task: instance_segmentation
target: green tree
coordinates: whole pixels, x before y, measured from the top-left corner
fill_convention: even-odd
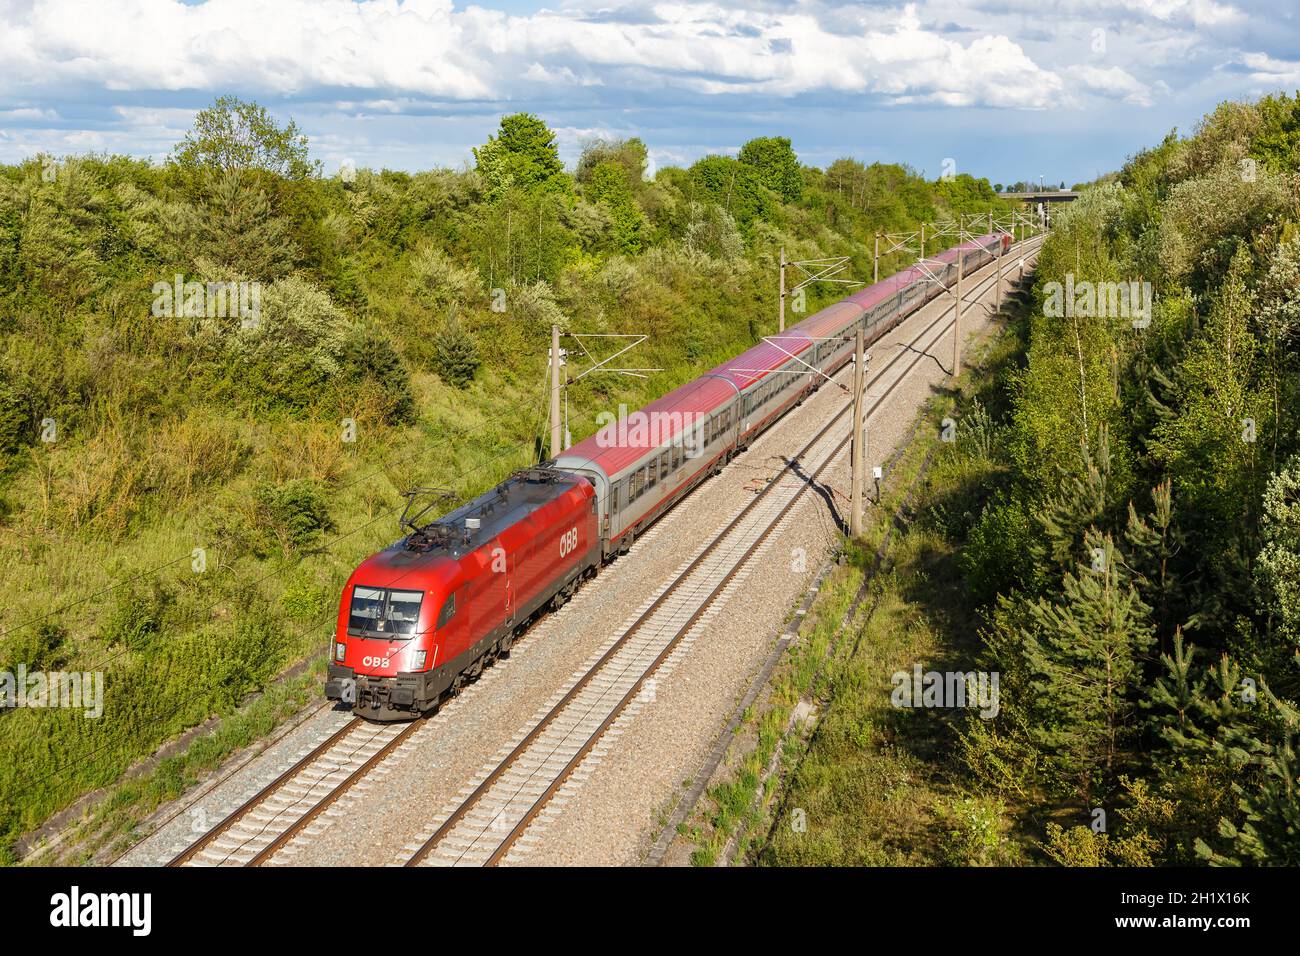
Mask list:
[[[192,128],[173,150],[172,159],[179,167],[189,170],[211,169],[226,172],[241,170],[260,170],[293,179],[302,179],[319,172],[319,163],[309,160],[307,138],[291,119],[286,126],[280,126],[265,108],[256,103],[226,95],[218,98],[213,105],[198,112]]]
[[[643,181],[648,164],[648,151],[642,139],[634,137],[626,139],[598,139],[586,144],[579,160],[576,176],[578,182],[585,185],[590,182],[597,167],[606,162],[615,163],[622,171],[629,189],[635,191]]]
[[[1300,646],[1300,455],[1295,455],[1270,479],[1263,496],[1263,544],[1255,569],[1256,579],[1261,589],[1264,605],[1274,616],[1279,633],[1294,646]]]
[[[529,193],[511,188],[485,207],[475,208],[473,226],[466,239],[487,289],[507,287],[512,284],[531,284],[541,279],[554,284],[576,251],[575,237],[565,225],[566,202],[560,194],[552,192]]]
[[[688,248],[720,260],[729,260],[739,258],[744,250],[744,243],[735,221],[723,208],[715,203],[692,203],[689,208],[689,219],[685,232],[685,241]]]
[[[453,387],[463,389],[472,381],[481,363],[478,347],[472,335],[452,312],[437,330],[433,340],[435,370],[442,380]]]
[[[1125,538],[1130,547],[1130,568],[1136,585],[1144,600],[1153,610],[1157,634],[1163,652],[1180,626],[1178,619],[1183,606],[1183,585],[1177,566],[1187,540],[1174,520],[1171,482],[1167,480],[1152,489],[1153,510],[1147,518],[1140,517],[1131,502]]]
[[[724,156],[706,156],[695,163],[690,170],[692,187],[696,200],[716,203],[732,218],[746,236],[755,219],[767,218],[774,208],[774,197],[764,184],[758,171],[753,167]]]
[[[1141,678],[1142,657],[1153,640],[1145,606],[1123,574],[1121,557],[1110,538],[1091,533],[1084,539],[1087,551],[1075,570],[1064,575],[1059,599],[1039,598],[1028,606],[1032,626],[1024,636],[1024,654],[1034,673],[1040,718],[1030,733],[1063,777],[1088,795],[1103,789],[1119,766],[1121,751],[1135,729],[1129,718],[1136,705],[1136,690]]]
[[[542,191],[567,191],[572,187],[558,154],[554,132],[540,118],[528,113],[517,113],[502,117],[497,134],[482,146],[474,149],[477,169],[483,180],[490,198],[497,198],[513,187],[527,193]]]
[[[612,222],[614,231],[613,237],[619,250],[626,253],[634,253],[640,248],[644,217],[631,190],[628,185],[624,169],[615,161],[607,160],[600,163],[593,169],[585,191],[590,199],[605,208]]]
[[[1194,667],[1195,648],[1176,638],[1174,654],[1162,657],[1168,674],[1154,683],[1149,700],[1157,735],[1168,747],[1156,764],[1166,791],[1181,796],[1179,810],[1164,827],[1166,842],[1177,844],[1180,853],[1171,862],[1192,862],[1188,850],[1212,865],[1297,865],[1300,861],[1300,768],[1295,747],[1300,725],[1300,714],[1292,704],[1275,696],[1264,681],[1249,677],[1226,654],[1205,673]]]
[[[759,137],[746,142],[739,152],[739,161],[753,168],[759,173],[759,181],[787,202],[797,201],[802,193],[802,175],[800,165],[789,137]]]
[[[215,179],[208,205],[207,228],[200,230],[198,237],[199,258],[226,271],[261,282],[268,282],[282,277],[290,271],[299,253],[292,237],[292,225],[287,217],[278,215],[267,192],[251,178],[235,169],[219,174]]]

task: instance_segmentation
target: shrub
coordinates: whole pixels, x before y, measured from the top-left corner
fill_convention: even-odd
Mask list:
[[[463,389],[472,381],[481,362],[477,345],[471,333],[463,327],[458,318],[453,314],[448,316],[435,334],[433,343],[435,370],[442,380],[453,387]]]
[[[101,639],[111,646],[121,646],[138,650],[162,630],[167,610],[174,602],[174,594],[164,588],[160,582],[155,581],[148,587],[134,586],[120,593],[100,632]]]
[[[959,565],[977,601],[987,603],[1000,594],[1031,583],[1034,575],[1033,545],[1040,533],[1032,517],[1021,502],[999,496],[987,503],[970,532],[966,543],[959,557]]]
[[[417,252],[411,263],[410,292],[419,300],[438,312],[445,312],[450,309],[465,307],[481,290],[481,282],[474,270],[459,266],[437,247],[426,245]]]
[[[331,588],[318,584],[309,573],[302,571],[296,575],[288,582],[282,595],[280,603],[290,617],[298,621],[309,621],[317,619],[327,612],[332,604],[333,593]]]
[[[1074,826],[1067,830],[1055,823],[1048,823],[1046,829],[1047,841],[1041,845],[1045,853],[1058,864],[1069,867],[1101,867],[1107,865],[1108,838],[1105,833],[1098,834],[1083,826]]]
[[[27,627],[22,628],[6,637],[4,649],[0,653],[0,670],[15,671],[18,664],[24,664],[30,670],[51,670],[59,668],[67,659],[67,641],[68,633],[65,627],[55,619],[47,617]]]
[[[256,490],[257,510],[284,553],[307,550],[318,542],[323,534],[334,530],[335,524],[329,513],[323,493],[317,483],[308,479],[293,479],[278,486],[263,481]]]
[[[742,237],[732,216],[716,203],[691,204],[689,221],[686,229],[685,240],[687,248],[693,252],[703,253],[713,259],[730,260],[738,258],[743,252],[744,246]]]
[[[1006,808],[1000,800],[977,797],[968,797],[951,800],[939,806],[940,815],[948,825],[949,842],[946,847],[950,865],[967,866],[985,866],[1003,864],[1008,851],[1005,816]]]

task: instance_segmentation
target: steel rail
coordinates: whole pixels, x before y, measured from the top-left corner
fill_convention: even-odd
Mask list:
[[[851,401],[830,419],[737,515],[731,520],[563,696],[478,785],[403,865],[417,867],[467,814],[610,661],[751,512],[825,435],[852,409]],[[762,532],[756,542],[709,595],[617,705],[490,856],[488,866],[498,863],[639,691],[645,680],[654,673],[749,557],[850,440],[843,439]],[[953,321],[948,321],[950,313],[955,317],[955,304],[944,309],[876,373],[875,384],[906,354],[916,352],[910,364],[869,407],[868,414],[876,409],[908,375],[942,337]],[[942,322],[943,329],[922,351],[916,351],[914,346]],[[974,294],[977,300],[996,279],[994,275],[985,275]]]
[[[262,865],[320,815],[332,806],[349,790],[423,725],[423,717],[412,721],[378,751],[367,760],[329,793],[289,826],[266,847],[252,858],[246,865],[254,867]]]
[[[363,726],[387,726],[370,724],[359,717],[355,717],[225,817],[219,823],[170,861],[168,867],[184,866],[295,779],[308,767],[312,765]],[[370,757],[292,822],[244,865],[261,866],[313,821],[333,805],[347,792],[416,731],[422,724],[423,718],[412,721]]]
[[[241,819],[292,780],[307,766],[315,762],[321,756],[363,723],[362,718],[354,717],[333,734],[221,820],[216,826],[209,830],[166,864],[170,867],[183,866]]]
[[[722,578],[620,700],[492,853],[487,862],[488,867],[497,865],[609,728],[636,697],[642,686],[657,670],[740,570],[751,555],[756,552],[823,472],[831,466],[852,438],[851,433],[839,442],[812,474],[808,476],[776,515],[768,523],[743,556]],[[741,513],[743,515],[777,484],[786,471],[803,458],[843,416],[851,412],[853,405],[851,401],[809,442],[793,457],[787,465]],[[943,337],[951,323],[946,323],[939,333],[868,407],[864,419],[880,406],[925,356]],[[709,545],[709,551],[730,532],[734,522]],[[986,290],[982,286],[990,281],[981,279],[981,290],[975,294],[977,300]],[[894,363],[881,369],[880,376]],[[923,335],[936,324],[932,322]],[[906,353],[900,350],[895,359]],[[946,309],[939,318],[947,316]],[[914,345],[920,335],[909,344]]]

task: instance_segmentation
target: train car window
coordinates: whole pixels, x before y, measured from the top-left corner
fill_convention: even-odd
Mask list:
[[[414,591],[354,586],[349,613],[348,633],[364,635],[410,635],[415,633],[424,592]]]
[[[643,493],[645,481],[644,470],[639,470],[631,476],[630,481],[629,502],[636,500]]]
[[[388,614],[390,629],[394,632],[402,634],[413,634],[418,624],[418,618],[424,592],[415,591],[391,590],[389,599]]]
[[[354,586],[349,617],[349,628],[365,631],[377,630],[376,623],[382,619],[385,594],[385,589]]]
[[[646,489],[652,488],[657,484],[658,476],[657,466],[655,462],[651,462],[647,467],[647,472]]]
[[[669,475],[670,469],[670,461],[671,457],[669,452],[665,452],[660,456],[659,468],[661,481],[666,481]]]
[[[676,470],[681,462],[681,450],[679,446],[673,445],[671,452],[671,470]]]

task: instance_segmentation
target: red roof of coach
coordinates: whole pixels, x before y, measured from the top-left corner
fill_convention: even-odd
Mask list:
[[[733,382],[739,390],[743,390],[765,377],[769,373],[790,361],[792,355],[798,356],[811,347],[812,343],[807,334],[794,328],[788,328],[776,343],[765,341],[759,343],[732,359],[714,368],[709,374],[721,376]]]
[[[588,464],[597,466],[608,476],[612,477],[641,458],[648,452],[682,433],[685,425],[697,416],[710,414],[735,395],[735,391],[727,382],[705,375],[683,385],[639,409],[638,419],[619,419],[623,425],[606,426],[564,452],[560,459],[580,458]]]

